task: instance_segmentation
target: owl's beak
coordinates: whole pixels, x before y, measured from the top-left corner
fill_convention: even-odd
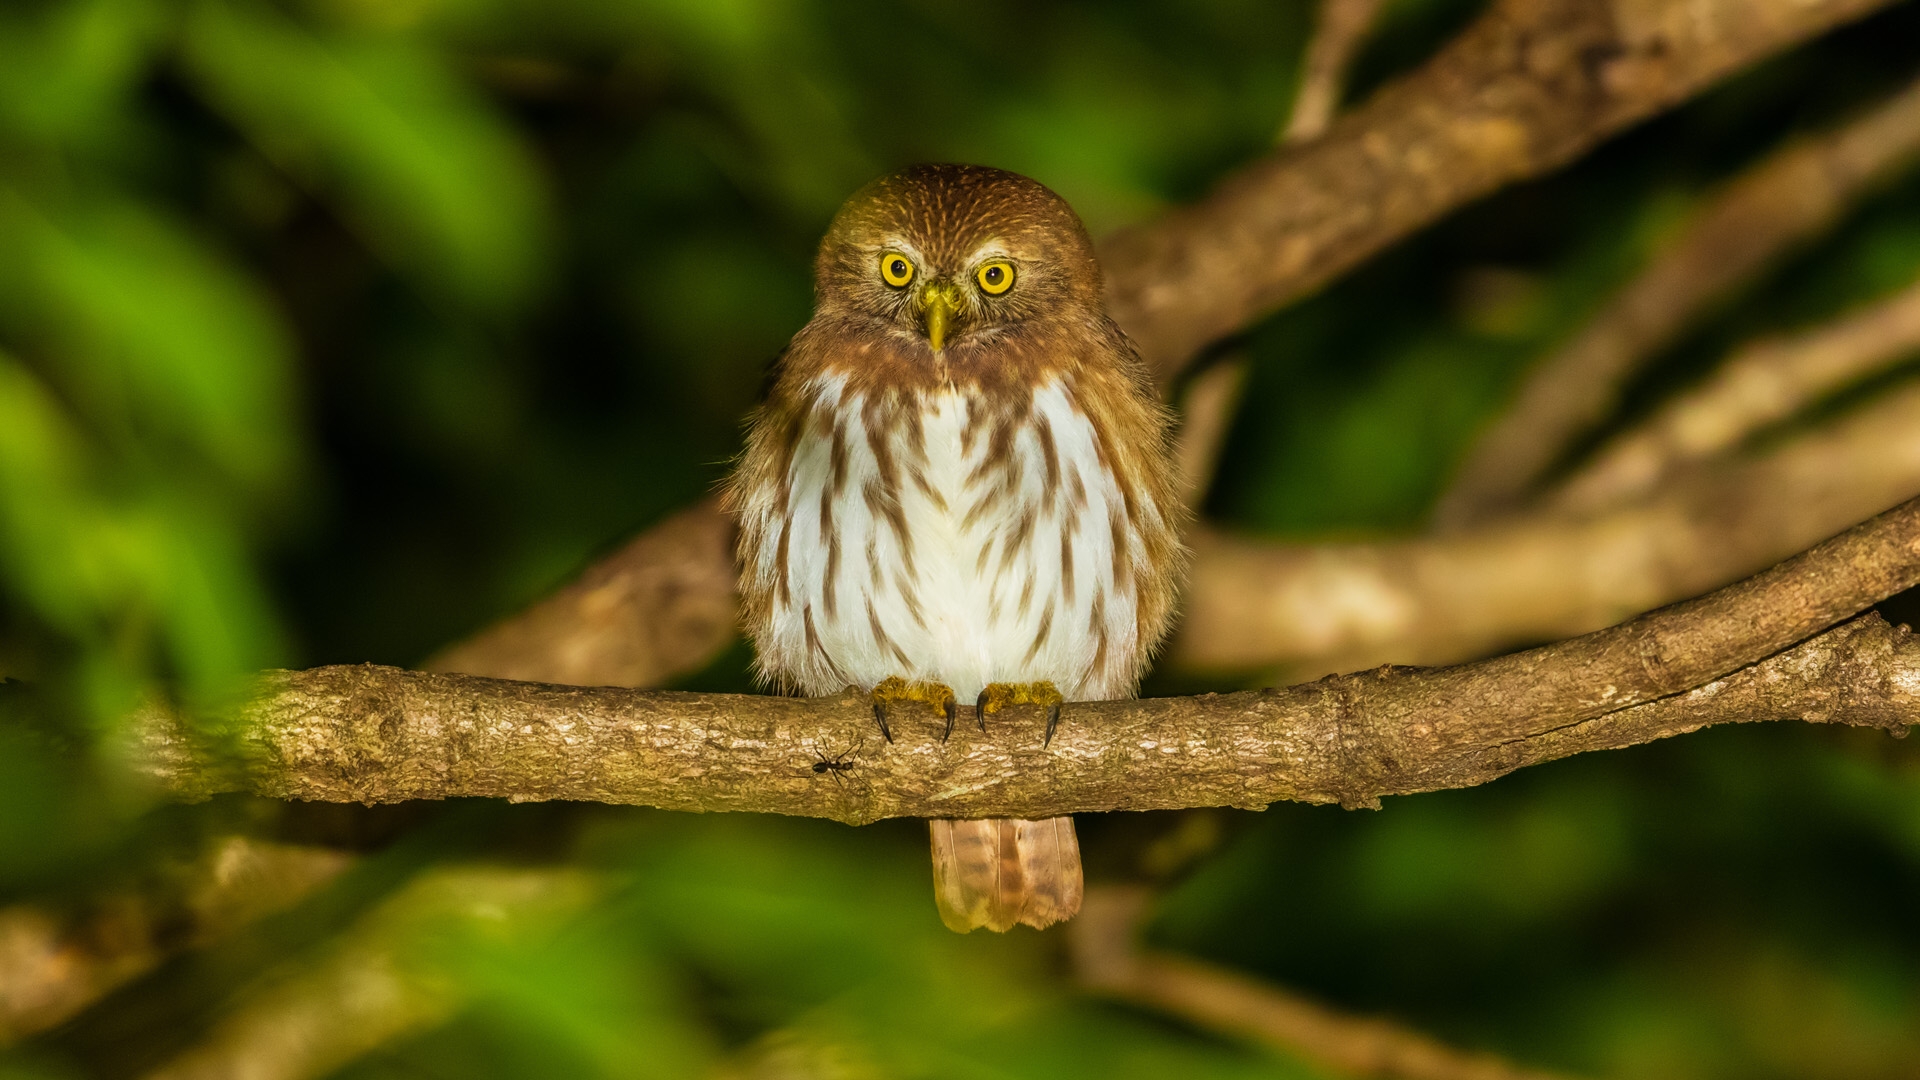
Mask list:
[[[925,288],[922,318],[925,332],[933,352],[940,353],[953,320],[960,310],[959,300],[951,283],[933,282]]]

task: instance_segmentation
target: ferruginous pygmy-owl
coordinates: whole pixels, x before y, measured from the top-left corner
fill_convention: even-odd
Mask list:
[[[740,528],[745,619],[766,681],[812,695],[869,690],[883,735],[913,710],[953,730],[955,695],[975,699],[979,724],[1008,704],[1046,708],[1049,742],[1063,701],[1129,697],[1166,628],[1183,560],[1166,414],[1135,351],[1106,313],[1093,247],[1076,213],[1050,189],[1017,174],[973,166],[927,165],[884,177],[859,190],[838,213],[816,256],[816,312],[778,361],[727,494]],[[1083,895],[1078,845],[1071,819],[931,821],[936,903],[952,929],[1042,927],[1074,915]]]

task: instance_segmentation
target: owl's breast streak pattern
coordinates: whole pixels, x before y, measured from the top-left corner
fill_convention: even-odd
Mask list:
[[[967,701],[989,682],[1054,682],[1071,699],[1100,699],[1130,694],[1137,674],[1139,649],[1135,583],[1146,555],[1138,513],[1151,504],[1123,490],[1107,445],[1066,379],[1052,378],[1019,395],[962,387],[860,389],[831,373],[815,377],[798,396],[797,435],[777,488],[747,505],[747,534],[762,538],[749,554],[749,573],[774,586],[769,617],[756,633],[765,667],[781,672],[805,693],[832,693],[850,684],[869,687],[890,676],[945,683]]]

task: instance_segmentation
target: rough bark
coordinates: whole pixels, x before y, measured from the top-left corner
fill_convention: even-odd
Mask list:
[[[1044,817],[1080,811],[1218,806],[1257,807],[1281,800],[1373,805],[1379,796],[1476,785],[1531,763],[1656,739],[1716,723],[1792,718],[1896,728],[1920,721],[1920,652],[1909,633],[1870,616],[1820,634],[1820,630],[1920,581],[1920,501],[1916,499],[1743,583],[1587,636],[1454,669],[1382,669],[1269,691],[1068,705],[1050,747],[1041,742],[1043,716],[1010,709],[982,736],[963,722],[944,744],[936,714],[917,725],[896,721],[894,743],[879,739],[864,695],[809,699],[550,686],[363,666],[271,673],[219,734],[242,750],[234,767],[190,741],[180,719],[157,709],[136,724],[135,756],[160,784],[187,798],[236,789],[279,798],[375,802],[459,796],[587,800],[688,810],[777,812],[861,823],[888,817]],[[813,769],[823,759],[851,764],[845,771]]]
[[[1437,524],[1456,529],[1508,512],[1524,503],[1573,441],[1613,412],[1627,381],[1707,308],[1759,274],[1792,247],[1827,230],[1865,191],[1920,156],[1920,81],[1850,122],[1822,136],[1793,143],[1747,170],[1713,199],[1673,241],[1566,345],[1529,375],[1508,411],[1479,438],[1435,512]]]
[[[188,736],[175,716],[145,715],[140,732],[148,772],[176,795],[192,798],[233,790],[282,799],[376,803],[456,797],[594,801],[695,812],[746,811],[822,817],[858,825],[889,817],[1047,817],[1074,812],[1229,806],[1254,809],[1285,800],[1364,806],[1383,796],[1482,784],[1519,767],[1590,750],[1623,747],[1720,723],[1792,718],[1894,728],[1920,722],[1920,656],[1907,633],[1871,616],[1690,692],[1661,698],[1652,687],[1683,682],[1700,667],[1648,640],[1596,650],[1603,654],[1559,659],[1530,654],[1454,669],[1384,669],[1267,691],[1068,705],[1051,746],[1041,746],[1042,717],[1007,713],[985,737],[968,728],[970,709],[948,743],[940,743],[938,716],[912,730],[895,721],[895,742],[881,741],[864,694],[809,699],[554,686],[359,665],[267,674],[234,729],[249,753],[244,767],[223,767],[207,751],[179,752]],[[850,764],[845,772],[813,772],[822,757]]]
[[[1425,65],[1334,122],[1321,138],[1265,157],[1233,174],[1200,203],[1109,238],[1099,249],[1114,315],[1163,378],[1169,378],[1209,344],[1309,291],[1451,210],[1509,183],[1556,168],[1629,125],[1685,98],[1749,63],[1883,6],[1885,0],[1501,0]]]
[[[1920,387],[1910,387],[1755,459],[1719,463],[1673,479],[1649,499],[1589,517],[1533,513],[1464,532],[1385,542],[1288,546],[1205,533],[1196,538],[1196,558],[1184,599],[1185,616],[1165,663],[1189,671],[1280,669],[1294,679],[1385,663],[1444,664],[1518,645],[1580,634],[1741,577],[1920,491]]]

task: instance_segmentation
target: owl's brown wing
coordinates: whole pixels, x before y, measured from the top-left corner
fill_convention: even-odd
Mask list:
[[[1002,933],[1019,922],[1040,929],[1072,917],[1080,908],[1083,887],[1079,849],[1071,816],[1035,821],[1008,819],[930,821],[936,900],[942,920],[950,929],[964,933],[981,926]]]

